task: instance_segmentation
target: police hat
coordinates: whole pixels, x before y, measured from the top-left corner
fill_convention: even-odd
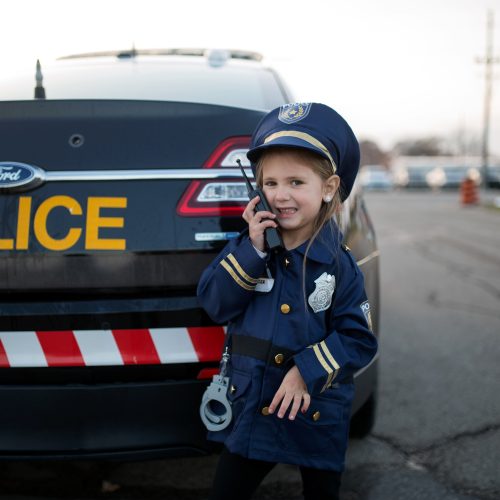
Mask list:
[[[273,147],[281,146],[307,149],[319,154],[330,161],[332,165],[332,172],[340,176],[341,186],[340,194],[343,201],[347,198],[352,188],[359,167],[360,155],[359,144],[353,132],[347,122],[333,109],[323,104],[317,103],[294,103],[284,105],[269,112],[258,124],[253,134],[250,149],[247,154],[253,169],[263,151]]]

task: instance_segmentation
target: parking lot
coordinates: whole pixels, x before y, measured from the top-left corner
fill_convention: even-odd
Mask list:
[[[498,382],[500,378],[499,350],[500,332],[500,209],[483,206],[461,207],[458,192],[395,192],[367,192],[366,200],[376,228],[381,254],[382,297],[380,362],[381,366],[378,417],[374,432],[365,440],[351,440],[342,490],[342,500],[441,499],[495,499],[500,497],[500,396]],[[0,472],[0,498],[143,499],[202,499],[206,497],[216,457],[148,462],[97,462],[3,463]],[[266,480],[256,499],[301,499],[299,475],[293,467],[279,465]]]

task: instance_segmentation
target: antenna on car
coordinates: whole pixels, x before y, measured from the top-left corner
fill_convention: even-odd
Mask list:
[[[40,61],[37,58],[36,69],[36,76],[35,74],[36,81],[36,85],[34,89],[34,98],[37,99],[45,99],[46,97],[45,89],[43,86],[43,74],[42,74]]]

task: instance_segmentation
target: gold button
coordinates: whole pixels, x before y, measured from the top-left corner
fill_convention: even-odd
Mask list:
[[[274,357],[275,363],[279,365],[280,364],[284,361],[284,355],[280,353]]]
[[[261,411],[262,415],[267,416],[269,415],[269,407],[265,406],[267,407],[263,407]]]
[[[236,391],[237,390],[235,386],[233,385],[231,385],[230,390],[230,394],[234,394]]]
[[[312,416],[312,417],[314,421],[318,421],[320,419],[320,415],[321,416],[319,411],[316,411]]]
[[[291,309],[289,305],[287,304],[282,304],[280,308],[282,313],[284,314],[288,314],[289,313]]]

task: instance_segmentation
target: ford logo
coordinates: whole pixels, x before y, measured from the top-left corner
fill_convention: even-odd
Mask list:
[[[35,166],[16,162],[0,162],[0,190],[14,190],[18,191],[25,190],[36,187],[44,181],[45,177],[45,172],[41,169]]]

